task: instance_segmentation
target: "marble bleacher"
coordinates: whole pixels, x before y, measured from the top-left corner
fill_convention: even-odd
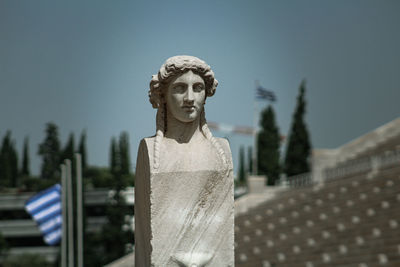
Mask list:
[[[400,161],[395,161],[374,173],[368,169],[333,179],[327,180],[324,184],[306,187],[294,188],[281,192],[277,197],[262,204],[235,218],[235,266],[302,266],[306,267],[321,266],[356,266],[360,267],[383,266],[400,266]]]

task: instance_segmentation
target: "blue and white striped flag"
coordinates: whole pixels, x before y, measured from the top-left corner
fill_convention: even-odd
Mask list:
[[[256,98],[262,100],[267,100],[273,102],[277,101],[276,100],[276,96],[274,92],[270,90],[264,88],[260,86],[257,88],[256,89]]]
[[[32,197],[26,202],[25,207],[27,211],[33,218],[37,223],[41,232],[44,236],[44,240],[47,244],[52,245],[56,245],[61,239],[62,231],[61,227],[62,223],[62,218],[61,211],[62,213],[61,198],[61,187],[59,183],[49,188],[40,192],[36,195]]]

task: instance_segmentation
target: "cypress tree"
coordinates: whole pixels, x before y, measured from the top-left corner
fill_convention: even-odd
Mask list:
[[[45,179],[58,179],[60,173],[59,168],[61,154],[60,149],[60,143],[58,133],[58,128],[56,124],[51,122],[46,124],[46,136],[43,142],[39,146],[38,154],[42,157],[41,176]]]
[[[120,167],[119,160],[119,153],[116,139],[113,136],[111,140],[110,151],[110,170],[113,175],[115,175],[119,170],[119,165]]]
[[[86,142],[86,131],[83,131],[81,134],[80,139],[78,151],[80,153],[82,162],[82,168],[83,172],[85,172],[87,168],[87,159]]]
[[[133,243],[134,236],[131,229],[131,225],[125,220],[125,216],[129,213],[129,208],[126,204],[125,199],[122,193],[123,188],[118,186],[118,181],[113,188],[114,194],[111,200],[107,203],[106,214],[107,219],[108,223],[103,226],[101,235],[102,239],[101,243],[103,244],[104,248],[104,256],[103,265],[117,259],[125,255],[126,251],[126,244]],[[116,177],[120,177],[119,173]]]
[[[6,186],[6,187],[10,185],[11,175],[11,169],[9,153],[10,139],[10,133],[8,130],[6,134],[3,138],[0,153],[0,181],[2,186]]]
[[[10,152],[9,150],[10,155],[11,173],[12,175],[10,183],[12,187],[17,187],[18,183],[18,178],[19,174],[18,169],[18,154],[16,148],[15,148],[16,146],[14,141],[11,142]]]
[[[240,184],[244,184],[245,182],[245,169],[244,151],[244,147],[242,146],[240,146],[239,155],[239,166],[238,179]]]
[[[297,98],[297,102],[295,110],[288,140],[288,144],[287,148],[284,162],[285,166],[285,172],[288,177],[299,174],[309,172],[310,170],[309,160],[311,148],[311,144],[309,138],[307,127],[305,123],[304,118],[306,110],[305,91],[305,80],[303,80],[299,88],[299,94]]]
[[[248,154],[248,160],[247,171],[249,175],[252,174],[253,174],[253,151],[251,146],[248,147],[248,151],[247,156]]]
[[[29,176],[30,174],[30,170],[29,166],[30,162],[29,157],[29,141],[28,137],[25,137],[24,141],[23,152],[22,166],[21,173],[22,176]]]
[[[121,257],[126,253],[126,244],[133,242],[133,233],[129,224],[125,219],[126,214],[130,214],[122,193],[126,185],[126,178],[129,174],[130,163],[129,152],[129,137],[126,132],[122,132],[119,141],[113,137],[111,140],[110,151],[110,166],[111,172],[114,177],[114,182],[111,189],[112,189],[114,193],[110,202],[107,204],[106,215],[108,223],[103,226],[102,231],[102,243],[104,246],[103,264],[104,264]]]
[[[6,186],[16,187],[18,182],[18,157],[17,152],[15,148],[15,142],[11,138],[11,132],[7,131],[6,135],[4,137],[2,142],[2,146],[0,152],[0,185],[8,187]]]
[[[130,162],[129,143],[129,136],[127,132],[123,132],[120,134],[119,145],[119,151],[120,157],[119,155],[120,163],[120,170],[122,175],[129,175],[130,173]]]
[[[258,152],[257,150],[258,158],[258,174],[265,175],[267,176],[267,185],[274,185],[276,180],[280,178],[279,177],[281,172],[280,159],[280,137],[279,130],[276,124],[275,118],[275,114],[271,105],[270,104],[267,108],[262,111],[261,118],[260,122],[261,130],[258,134],[257,143],[258,141]]]
[[[70,133],[69,136],[67,143],[62,152],[61,160],[60,163],[63,163],[65,159],[70,159],[72,162],[74,159],[74,155],[75,151],[74,144],[74,137],[73,133]]]

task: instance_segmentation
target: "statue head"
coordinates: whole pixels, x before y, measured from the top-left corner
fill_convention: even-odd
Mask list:
[[[227,160],[223,150],[208,128],[205,117],[204,104],[206,98],[214,95],[218,82],[215,78],[210,66],[200,59],[192,56],[175,56],[166,60],[159,70],[158,74],[153,75],[150,83],[149,98],[153,108],[157,108],[157,114],[156,121],[157,127],[154,145],[154,167],[156,170],[159,166],[160,144],[167,129],[167,109],[169,108],[172,115],[177,119],[183,122],[190,122],[200,116],[199,125],[202,132],[206,139],[208,139],[216,149],[221,158],[223,164],[227,166]],[[182,99],[171,97],[171,90],[180,89],[174,87],[174,82],[180,79],[187,85],[192,86],[194,94],[196,90],[202,91],[201,95],[193,99],[193,104],[188,104],[186,112],[181,110],[174,110],[174,105],[191,103],[191,99]],[[194,113],[188,109],[196,109]],[[174,104],[173,101],[180,102]],[[205,88],[200,88],[202,86]]]
[[[213,96],[216,90],[218,83],[214,76],[214,74],[209,65],[208,65],[202,60],[196,57],[190,56],[175,56],[166,60],[166,61],[161,67],[158,74],[152,76],[152,79],[150,83],[149,98],[153,108],[158,108],[162,106],[166,101],[165,97],[167,89],[171,81],[177,77],[189,71],[191,71],[195,74],[199,75],[203,80],[205,85],[205,91],[206,97]]]

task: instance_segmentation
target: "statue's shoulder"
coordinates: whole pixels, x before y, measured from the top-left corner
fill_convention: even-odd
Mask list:
[[[220,144],[224,149],[225,151],[225,147],[226,148],[230,150],[229,141],[225,138],[218,137],[214,137]]]
[[[231,158],[231,152],[229,142],[226,138],[215,137],[215,138],[217,141],[221,146],[227,156],[227,157]]]
[[[155,136],[150,136],[152,137],[147,137],[142,139],[140,142],[138,152],[138,154],[142,154],[146,155],[150,158],[152,158],[153,153],[154,149],[154,144]]]
[[[152,136],[144,138],[141,140],[141,145],[143,142],[143,145],[146,145],[148,147],[153,147],[154,142],[155,140],[155,136]]]
[[[140,142],[137,155],[137,160],[136,167],[141,166],[141,168],[145,168],[145,170],[149,170],[152,168],[153,158],[154,148],[154,144],[155,136],[151,136],[153,137],[147,137],[142,139]]]

